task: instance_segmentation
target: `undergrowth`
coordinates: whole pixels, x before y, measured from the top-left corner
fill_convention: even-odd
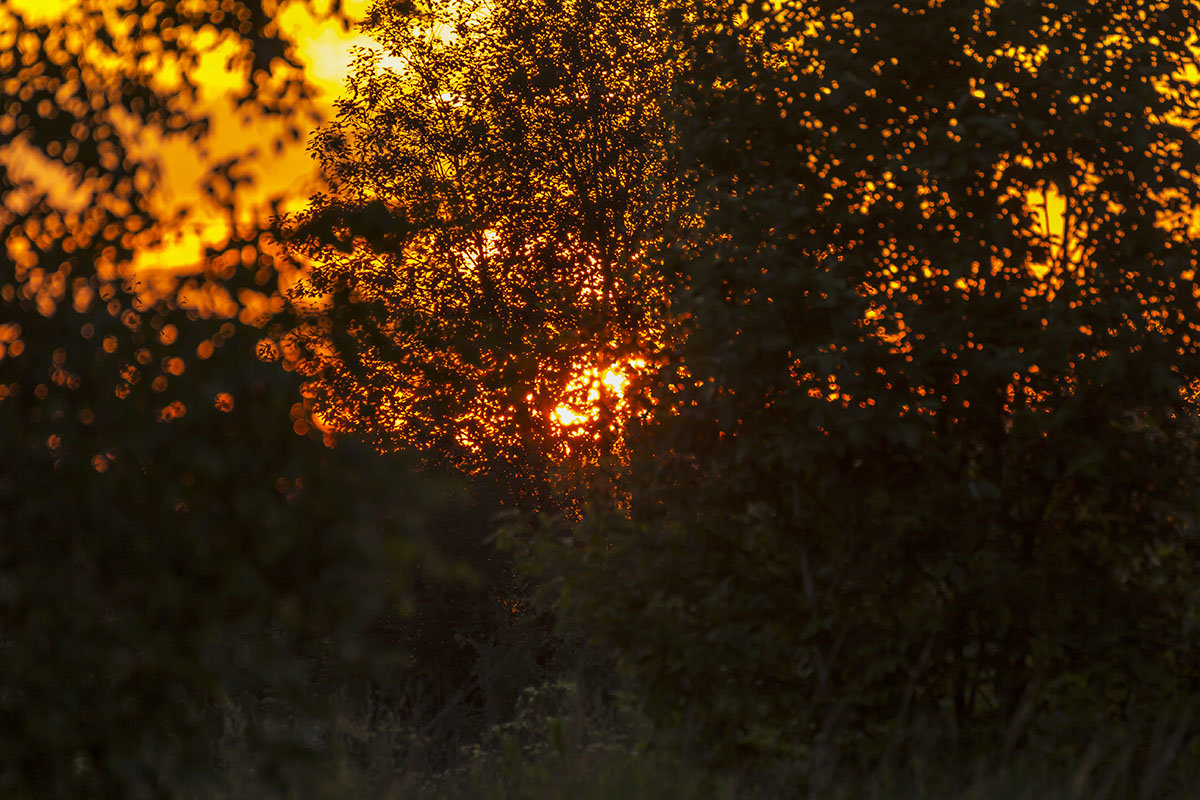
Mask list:
[[[447,755],[429,726],[376,699],[346,700],[336,720],[323,726],[296,726],[294,740],[314,753],[309,774],[286,790],[277,790],[279,776],[259,773],[249,755],[255,745],[242,735],[250,708],[230,704],[221,711],[225,723],[218,750],[221,782],[196,798],[367,798],[383,800],[652,800],[808,798],[830,800],[1186,800],[1200,795],[1200,730],[1188,714],[1165,711],[1158,719],[1097,730],[1090,740],[1056,745],[1032,740],[967,746],[943,727],[915,722],[882,756],[818,747],[802,758],[719,767],[704,759],[703,748],[684,733],[658,731],[639,708],[635,692],[589,690],[563,677],[524,689],[509,720],[489,727]],[[441,718],[471,713],[466,704]]]

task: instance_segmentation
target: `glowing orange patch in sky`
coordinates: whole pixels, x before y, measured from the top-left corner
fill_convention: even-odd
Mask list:
[[[262,130],[263,121],[243,122],[229,98],[246,84],[246,76],[228,67],[235,42],[219,40],[212,29],[200,29],[191,45],[205,53],[191,77],[200,88],[201,109],[213,115],[212,133],[204,143],[207,153],[203,158],[194,145],[184,137],[134,143],[138,147],[155,152],[164,168],[156,199],[164,219],[181,210],[189,211],[189,220],[177,234],[156,247],[141,249],[134,262],[134,272],[189,272],[200,265],[206,247],[222,247],[233,232],[226,210],[206,208],[199,185],[214,163],[247,152],[249,143],[264,142],[278,132]],[[327,119],[333,116],[334,102],[342,90],[356,48],[378,49],[376,42],[353,27],[345,32],[337,22],[316,20],[305,2],[285,4],[276,19],[283,33],[295,43],[296,54],[312,84],[319,90],[318,109]],[[254,179],[252,191],[240,198],[248,210],[271,197],[283,197],[283,211],[299,210],[315,187],[316,167],[306,150],[307,130],[300,140],[275,152],[264,149],[245,162]],[[36,22],[51,22],[76,5],[75,0],[7,0],[13,10]],[[353,20],[363,17],[370,0],[344,0],[345,12]],[[166,69],[153,80],[165,90],[180,78]],[[65,178],[55,182],[52,163],[50,182],[66,184]]]

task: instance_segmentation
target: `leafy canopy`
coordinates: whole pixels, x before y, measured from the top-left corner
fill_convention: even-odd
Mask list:
[[[281,234],[294,256],[311,263],[311,277],[294,299],[314,309],[312,322],[295,331],[317,410],[332,427],[364,435],[380,447],[417,446],[434,462],[508,481],[519,495],[569,453],[576,463],[611,453],[628,409],[621,390],[664,345],[664,280],[646,257],[660,240],[676,189],[673,164],[661,156],[670,134],[661,106],[671,75],[661,21],[652,5],[631,0],[567,3],[522,0],[501,3],[435,2],[419,8],[379,3],[364,27],[382,48],[360,54],[334,123],[320,130],[312,145],[330,185],[307,212],[287,221]]]
[[[1024,701],[1050,704],[1078,722],[1194,696],[1197,559],[1195,388],[1199,379],[1196,207],[1200,102],[1192,40],[1200,12],[1193,3],[1125,2],[1038,4],[1000,0],[948,3],[909,0],[716,3],[673,16],[691,66],[680,82],[682,162],[697,179],[688,212],[702,221],[682,236],[672,258],[685,278],[672,309],[693,323],[666,379],[656,386],[656,417],[640,439],[627,483],[632,505],[585,521],[566,548],[549,542],[535,558],[564,581],[563,608],[621,649],[661,716],[697,723],[719,750],[807,753],[812,743],[878,736],[918,714],[934,715],[960,730],[1001,731]]]

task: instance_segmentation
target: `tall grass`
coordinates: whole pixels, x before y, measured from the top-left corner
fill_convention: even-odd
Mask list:
[[[250,708],[231,704],[222,710],[224,725],[218,748],[220,783],[199,797],[256,798],[285,797],[444,800],[653,800],[809,798],[823,800],[1189,800],[1200,797],[1200,728],[1186,711],[1166,710],[1156,719],[1098,728],[1088,740],[1056,744],[1007,731],[998,741],[966,744],[947,729],[928,722],[911,722],[883,755],[865,759],[853,751],[817,747],[802,757],[717,768],[705,762],[700,749],[683,734],[658,732],[638,708],[635,694],[618,691],[590,692],[572,680],[560,679],[524,690],[511,717],[446,750],[455,722],[474,719],[472,705],[460,697],[457,708],[441,709],[437,723],[369,697],[344,701],[341,713],[323,725],[296,725],[294,739],[314,754],[301,780],[290,780],[290,790],[279,790],[278,776],[262,774],[249,754],[255,745],[242,735]],[[1037,730],[1043,720],[1023,720],[1025,730]]]

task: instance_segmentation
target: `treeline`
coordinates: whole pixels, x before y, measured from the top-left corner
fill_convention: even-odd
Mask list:
[[[265,5],[241,1],[208,8],[138,1],[132,29],[88,4],[38,25],[7,9],[0,69],[10,91],[0,147],[35,164],[53,163],[89,200],[70,207],[3,158],[0,296],[0,786],[10,796],[190,796],[237,791],[311,795],[499,792],[569,792],[570,781],[603,767],[640,792],[854,793],[864,772],[930,760],[1001,767],[1025,753],[1071,770],[1073,795],[1186,796],[1196,773],[1198,553],[1196,185],[1200,96],[1189,74],[1195,5],[1112,1],[1057,9],[1014,2],[814,2],[758,6],[608,0],[376,3],[363,24],[386,52],[359,55],[337,113],[310,143],[328,186],[305,211],[232,238],[185,288],[241,301],[284,298],[265,319],[201,314],[176,287],[139,288],[124,266],[170,228],[154,205],[155,156],[130,145],[137,137],[206,135],[195,86],[157,83],[147,65],[194,66],[191,33],[208,26],[240,40],[246,110],[266,121],[307,113],[311,89]],[[211,197],[232,215],[241,174],[236,160],[214,168]]]

